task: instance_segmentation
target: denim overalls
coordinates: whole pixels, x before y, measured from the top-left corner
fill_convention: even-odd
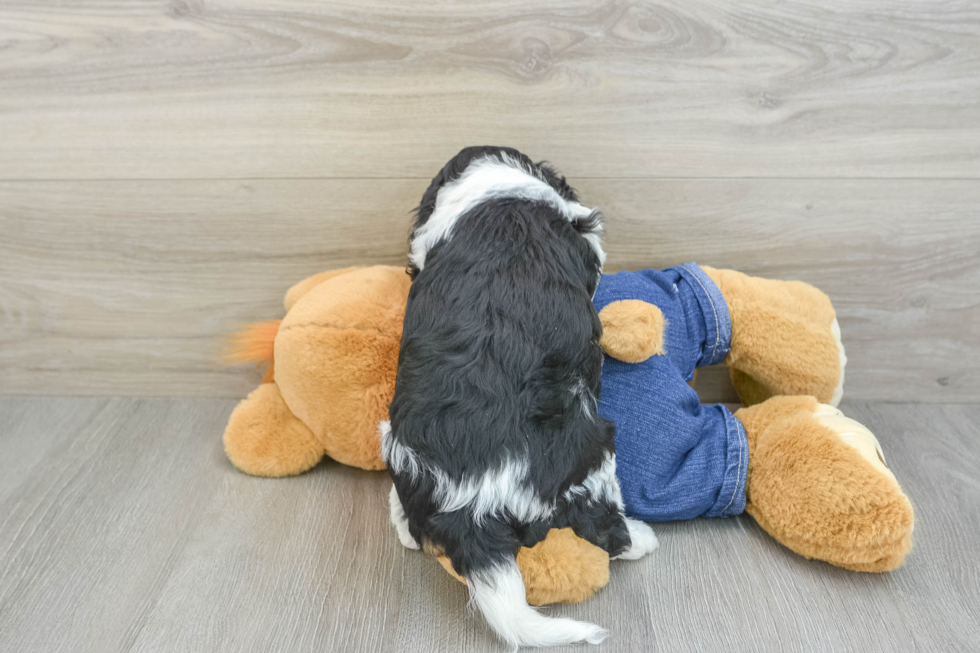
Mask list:
[[[605,357],[599,414],[616,423],[617,470],[628,515],[646,521],[663,521],[742,514],[746,505],[745,486],[748,464],[748,448],[744,427],[724,405],[701,405],[697,393],[689,385],[697,367],[719,364],[727,355],[731,341],[731,323],[726,302],[717,286],[696,263],[661,270],[626,271],[603,276],[593,300],[598,311],[616,300],[639,299],[659,307],[665,319],[664,354],[652,356],[644,362],[632,364]]]

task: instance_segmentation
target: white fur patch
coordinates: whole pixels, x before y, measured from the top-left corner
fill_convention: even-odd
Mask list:
[[[628,517],[624,517],[631,539],[631,546],[613,559],[634,560],[638,559],[647,555],[659,547],[659,543],[652,528],[648,524]]]
[[[413,480],[417,479],[423,470],[423,465],[414,451],[398,442],[391,435],[390,421],[386,420],[379,423],[379,431],[381,440],[382,458],[388,468],[399,474],[406,474]]]
[[[446,184],[438,191],[435,207],[429,218],[413,235],[409,257],[413,265],[420,270],[424,269],[427,253],[439,242],[449,239],[459,217],[481,203],[491,199],[516,198],[546,202],[556,209],[571,222],[586,219],[594,212],[580,203],[567,201],[546,182],[531,174],[517,161],[506,155],[491,156],[472,162],[458,178]],[[601,229],[584,235],[600,259],[600,266],[604,264],[606,256],[602,245]]]
[[[483,615],[492,629],[515,650],[521,646],[552,646],[582,642],[597,644],[603,641],[608,635],[607,631],[596,625],[564,618],[550,618],[531,608],[526,602],[526,591],[521,573],[514,559],[466,577],[472,603]]]
[[[624,505],[616,472],[616,455],[607,453],[600,468],[592,472],[581,485],[573,486],[566,491],[565,498],[570,501],[576,496],[585,496],[590,498],[594,501],[600,501],[615,504],[622,513]]]
[[[586,387],[585,381],[580,378],[572,388],[572,394],[579,397],[584,415],[591,421],[595,421],[597,414],[597,403],[593,394]]]
[[[409,529],[407,517],[399,498],[395,486],[393,485],[389,494],[390,514],[390,519],[397,532],[400,542],[407,548],[415,550],[420,549],[419,545],[412,536]]]
[[[384,421],[379,424],[382,446],[382,457],[388,468],[398,474],[407,474],[413,481],[424,473],[435,480],[434,498],[441,512],[453,512],[468,508],[477,524],[488,516],[508,512],[524,522],[549,517],[554,511],[554,505],[543,502],[536,494],[527,479],[529,468],[527,461],[508,461],[500,468],[491,470],[479,477],[468,478],[459,483],[453,480],[441,469],[425,463],[412,449],[396,441],[391,435],[390,422]]]
[[[435,480],[434,499],[443,513],[467,509],[477,524],[489,516],[507,513],[522,521],[527,522],[550,517],[556,510],[555,502],[542,500],[528,481],[529,463],[525,460],[510,460],[480,476],[467,478],[458,482],[448,476],[445,471],[422,460],[418,454],[391,437],[390,423],[386,421],[380,424],[383,458],[389,469],[399,474],[407,474],[414,480],[424,473]],[[587,477],[582,484],[570,487],[563,496],[568,502],[579,496],[583,496],[594,502],[612,503],[622,512],[624,505],[616,472],[616,455],[607,453],[601,466]]]
[[[453,481],[441,470],[431,469],[436,479],[435,499],[439,503],[441,512],[452,512],[466,508],[470,510],[475,522],[479,524],[487,516],[508,513],[524,522],[545,518],[553,514],[554,506],[542,501],[528,482],[529,464],[525,461],[508,460],[501,468],[490,470],[479,477],[469,478],[459,483]]]

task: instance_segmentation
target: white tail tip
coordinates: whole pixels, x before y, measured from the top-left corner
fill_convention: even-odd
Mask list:
[[[522,576],[515,560],[467,576],[467,581],[473,603],[484,616],[490,626],[498,635],[515,649],[521,646],[545,647],[584,642],[599,644],[608,636],[608,631],[594,624],[563,618],[553,618],[545,616],[528,605]]]

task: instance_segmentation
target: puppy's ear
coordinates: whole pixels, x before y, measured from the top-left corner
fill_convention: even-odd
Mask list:
[[[434,211],[439,190],[447,183],[462,173],[454,173],[453,163],[455,159],[445,165],[441,171],[433,178],[425,192],[419,205],[415,210],[415,220],[409,235],[409,250],[419,228],[426,223]],[[414,281],[420,271],[410,260],[405,269],[410,278]]]
[[[574,220],[570,223],[577,233],[582,236],[581,245],[581,251],[589,271],[589,278],[587,282],[587,289],[590,294],[594,295],[600,281],[606,258],[603,242],[603,231],[604,215],[598,210],[594,210],[588,215]]]
[[[603,233],[604,215],[597,209],[591,211],[587,216],[576,218],[571,223],[574,229],[580,234],[584,236],[594,235],[600,238]]]
[[[572,202],[578,202],[579,200],[576,190],[568,184],[566,178],[561,174],[547,161],[541,161],[534,164],[539,176],[555,190],[564,200]]]
[[[416,220],[413,231],[426,222],[434,210],[439,189],[447,182],[447,168],[450,166],[447,164],[432,180],[424,193],[421,201],[419,205],[415,210]]]
[[[587,282],[586,291],[589,296],[594,297],[599,285],[602,275],[601,269]]]

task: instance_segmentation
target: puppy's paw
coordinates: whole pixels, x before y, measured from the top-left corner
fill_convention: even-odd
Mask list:
[[[408,529],[407,521],[400,525],[396,525],[397,534],[402,545],[409,549],[416,550],[420,549],[419,545],[411,535]]]
[[[420,547],[411,534],[408,525],[408,521],[401,503],[397,494],[396,488],[393,485],[389,496],[390,506],[390,516],[391,522],[396,529],[401,544],[407,548],[417,551]]]
[[[641,558],[650,553],[659,547],[659,543],[652,528],[646,523],[626,517],[624,517],[631,539],[631,546],[613,559],[634,560]]]

